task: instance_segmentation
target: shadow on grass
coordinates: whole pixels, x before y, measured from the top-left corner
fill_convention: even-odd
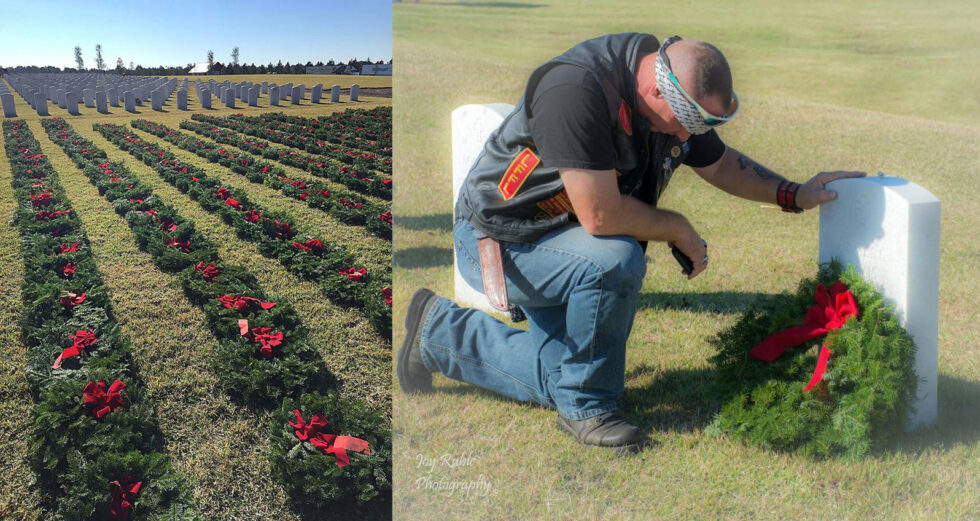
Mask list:
[[[910,433],[902,433],[883,448],[883,452],[920,453],[937,448],[948,450],[958,445],[975,445],[980,439],[980,399],[980,382],[971,381],[939,374],[937,384],[938,388],[937,421],[933,426]]]
[[[291,500],[293,510],[300,514],[301,519],[320,521],[345,519],[350,520],[360,519],[381,520],[392,520],[392,498],[389,493],[383,498],[376,498],[363,505],[359,505],[352,501],[331,503],[329,509],[320,510],[303,505]]]
[[[427,230],[433,230],[451,232],[453,229],[453,217],[449,212],[442,214],[435,214],[420,216],[396,216],[394,224],[398,227],[416,231]]]
[[[427,246],[425,247],[408,248],[395,251],[393,255],[393,264],[398,267],[403,268],[420,268],[452,266],[453,260],[453,251],[449,248],[442,248]]]
[[[712,388],[715,380],[714,372],[711,368],[693,369],[675,369],[663,370],[649,364],[642,363],[626,372],[626,388],[620,405],[627,418],[645,431],[691,431],[703,429],[711,422],[720,408],[720,403],[714,396]]]
[[[738,292],[727,291],[723,292],[710,292],[660,293],[654,292],[642,293],[638,296],[637,309],[679,310],[699,312],[724,313],[741,313],[745,311],[759,298],[765,299],[777,297],[774,295],[752,292]]]

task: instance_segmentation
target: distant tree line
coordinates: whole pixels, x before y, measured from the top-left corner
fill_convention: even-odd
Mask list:
[[[305,74],[306,67],[321,66],[347,65],[348,69],[352,67],[358,71],[366,64],[377,64],[392,63],[390,59],[386,62],[382,60],[373,61],[369,58],[362,60],[354,58],[345,62],[336,61],[332,59],[325,63],[321,61],[291,64],[280,61],[276,64],[270,63],[266,65],[223,63],[215,61],[211,66],[209,74],[215,75],[230,74],[264,74],[268,73],[287,74]],[[169,76],[186,74],[189,69],[193,67],[193,63],[182,66],[168,66],[146,67],[135,65],[130,61],[129,67],[124,67],[121,57],[117,59],[115,68],[105,69],[101,71],[97,68],[86,69],[82,63],[80,67],[73,68],[69,67],[61,68],[50,66],[13,66],[6,69],[9,73],[39,73],[76,72],[112,72],[120,74]],[[78,50],[76,62],[81,62],[80,48]]]

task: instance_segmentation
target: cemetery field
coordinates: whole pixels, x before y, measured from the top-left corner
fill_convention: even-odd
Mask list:
[[[394,385],[395,517],[407,519],[790,519],[817,516],[829,519],[978,519],[980,508],[980,328],[974,319],[980,306],[980,207],[974,202],[980,161],[980,101],[975,90],[980,73],[973,55],[980,38],[974,27],[980,7],[970,2],[943,0],[924,6],[912,2],[801,4],[757,0],[725,4],[608,2],[512,3],[395,3],[393,29],[399,56],[398,95],[394,113],[399,178],[409,180],[396,188],[394,346],[401,347],[408,298],[419,286],[453,297],[451,111],[467,103],[517,102],[532,68],[583,40],[606,33],[641,31],[711,41],[727,55],[742,104],[739,116],[718,132],[725,142],[792,180],[802,181],[823,170],[861,170],[906,178],[934,193],[942,202],[939,308],[938,420],[934,427],[907,435],[856,462],[838,458],[819,460],[767,451],[709,432],[721,404],[713,394],[712,337],[735,322],[757,296],[794,291],[801,279],[816,274],[819,213],[785,214],[773,206],[738,200],[709,187],[685,166],[676,172],[660,203],[685,215],[710,245],[711,268],[688,282],[664,244],[651,244],[639,307],[627,349],[624,416],[649,432],[652,444],[630,459],[581,445],[557,429],[554,410],[517,403],[437,375],[434,395],[406,396]]]
[[[335,84],[339,85],[344,89],[349,89],[351,84],[356,83],[362,88],[392,88],[392,76],[328,75],[308,74],[241,74],[237,75],[203,76],[199,75],[174,76],[182,81],[185,77],[192,82],[196,77],[205,81],[209,78],[223,80],[228,79],[234,82],[246,81],[256,83],[260,83],[264,81],[282,84],[288,83],[297,84],[303,83],[310,85],[321,83],[328,88]]]
[[[328,86],[320,103],[311,103],[309,90],[299,106],[286,101],[270,108],[268,96],[260,96],[257,108],[240,102],[232,109],[215,99],[211,110],[202,109],[192,88],[187,111],[176,109],[176,93],[169,97],[162,112],[152,110],[148,101],[135,114],[114,106],[105,115],[83,105],[77,117],[49,102],[50,118],[39,117],[19,95],[14,95],[18,115],[58,174],[71,206],[87,233],[95,263],[104,277],[122,333],[132,341],[133,367],[155,407],[165,453],[174,471],[183,475],[195,507],[204,519],[231,520],[280,519],[320,519],[324,512],[302,509],[273,470],[270,460],[276,438],[269,435],[281,397],[270,390],[271,400],[241,398],[214,360],[228,349],[208,306],[190,298],[179,272],[161,268],[159,254],[139,246],[140,229],[121,215],[108,198],[74,162],[96,150],[104,151],[114,170],[158,197],[161,205],[170,205],[204,237],[192,236],[190,241],[209,241],[219,261],[241,267],[255,277],[253,284],[281,309],[295,309],[295,319],[284,313],[284,320],[308,331],[309,352],[297,355],[327,378],[308,388],[336,392],[341,400],[357,400],[382,424],[372,427],[371,446],[378,458],[389,457],[391,401],[391,334],[378,325],[377,316],[388,312],[379,288],[390,283],[391,239],[367,222],[391,207],[390,199],[364,189],[364,182],[320,178],[312,172],[227,143],[217,144],[224,165],[134,126],[137,118],[203,142],[212,139],[178,127],[196,112],[223,119],[238,114],[249,117],[275,112],[307,118],[343,113],[344,109],[389,110],[391,99],[362,94],[358,102],[349,101],[347,93],[331,104],[329,86],[340,80],[344,90],[352,83],[390,88],[392,78],[317,76],[295,76],[292,81],[321,82]],[[0,466],[7,478],[0,486],[0,519],[45,520],[39,505],[51,506],[51,491],[40,486],[27,461],[35,400],[24,374],[29,354],[19,326],[24,268],[19,230],[13,225],[0,227],[0,339],[6,350],[0,365]],[[208,191],[194,192],[164,176],[156,161],[144,162],[92,127],[96,124],[124,125],[128,138],[173,154],[172,162],[231,191],[232,196],[267,215],[289,215],[291,228],[276,258],[265,235],[242,236],[232,224],[238,215],[226,200],[217,205],[203,201]],[[371,294],[356,281],[318,264],[316,239],[349,252],[352,267],[365,268]],[[339,502],[331,507],[331,519],[388,518],[391,510],[383,492],[365,505]],[[17,203],[11,188],[11,162],[0,146],[0,219],[9,224]],[[300,179],[334,193],[364,204],[364,210],[336,209],[315,194],[304,196]],[[258,176],[256,164],[281,173],[289,182]],[[284,77],[221,77],[238,81],[291,81]],[[389,169],[360,172],[378,182],[391,177]],[[41,123],[64,117],[65,130],[50,131]],[[357,155],[384,152],[361,140]],[[251,154],[248,179],[236,162]],[[290,376],[306,383],[303,366]],[[316,154],[272,143],[295,154]],[[59,132],[74,133],[64,142],[56,142]],[[351,452],[352,466],[363,455]],[[380,481],[390,480],[390,471],[384,471]],[[235,154],[236,163],[226,162],[228,154]],[[231,130],[228,134],[257,139]],[[311,247],[308,257],[299,251]]]

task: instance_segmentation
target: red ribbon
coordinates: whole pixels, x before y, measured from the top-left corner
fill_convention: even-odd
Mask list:
[[[36,220],[43,221],[48,221],[57,217],[64,214],[68,214],[71,212],[71,208],[67,210],[59,211],[49,211],[45,210],[41,211],[35,213]]]
[[[61,293],[64,295],[59,298],[59,303],[68,308],[70,308],[83,303],[86,297],[86,294],[76,295],[75,293],[67,292],[66,291]]]
[[[318,239],[313,239],[302,243],[293,241],[293,245],[294,249],[305,251],[309,252],[311,249],[322,250],[323,246],[322,242]]]
[[[296,421],[288,424],[295,429],[294,433],[300,441],[309,441],[312,445],[326,454],[333,454],[339,467],[347,466],[350,462],[347,450],[371,455],[368,441],[350,436],[340,436],[324,432],[328,423],[325,417],[318,413],[313,415],[307,423],[303,418],[298,408],[294,410]]]
[[[128,521],[130,511],[132,507],[132,503],[135,499],[142,485],[141,481],[133,483],[131,478],[125,484],[121,484],[120,481],[113,481],[109,483],[111,492],[110,518],[114,521]]]
[[[214,196],[223,200],[228,198],[230,196],[230,192],[228,188],[224,187],[219,187],[218,191],[213,195],[216,195]]]
[[[118,379],[107,389],[104,381],[94,382],[90,381],[83,390],[84,400],[84,404],[93,406],[92,411],[95,416],[100,419],[105,415],[123,406],[122,397],[119,392],[126,387],[125,383]]]
[[[271,328],[263,327],[249,329],[249,325],[247,319],[240,319],[239,322],[240,335],[254,342],[261,344],[259,352],[263,356],[268,359],[272,358],[274,354],[272,348],[281,344],[283,339],[283,332],[278,332],[272,333]]]
[[[83,350],[97,342],[97,338],[93,331],[81,330],[77,330],[72,338],[73,342],[72,346],[65,348],[52,365],[52,369],[59,369],[64,359],[80,355]]]
[[[258,223],[262,213],[258,212],[254,209],[250,209],[244,216],[245,220],[251,223]]]
[[[238,201],[228,196],[225,200],[226,205],[230,206],[240,211],[242,210],[241,203]]]
[[[62,243],[59,248],[58,254],[63,254],[71,252],[78,252],[79,243],[73,243],[69,246],[67,243]]]
[[[77,268],[76,262],[69,262],[63,267],[62,272],[67,279],[73,276]]]
[[[762,341],[749,352],[751,356],[762,361],[771,362],[778,358],[786,349],[826,334],[830,331],[842,328],[848,319],[858,315],[857,304],[852,294],[844,283],[838,280],[831,287],[829,292],[823,284],[818,285],[814,296],[816,304],[810,307],[802,326],[787,329],[776,333]],[[803,392],[808,392],[822,380],[831,351],[826,345],[822,345],[816,368]]]
[[[211,263],[205,266],[204,261],[200,261],[198,265],[195,265],[194,272],[201,271],[204,278],[207,282],[212,282],[214,278],[220,275],[220,270],[215,264]]]
[[[37,195],[31,194],[30,197],[33,206],[37,207],[44,206],[48,206],[51,202],[51,192],[45,192]]]
[[[257,298],[244,296],[225,295],[219,297],[219,301],[224,305],[224,307],[229,309],[233,308],[237,309],[239,313],[244,314],[247,310],[250,303],[255,302],[264,310],[270,309],[276,305],[276,303],[264,302]]]
[[[346,270],[342,270],[337,273],[343,276],[347,276],[349,280],[357,282],[365,282],[364,277],[368,274],[365,268],[358,269],[354,267],[351,267]]]
[[[188,239],[181,240],[176,238],[169,238],[165,243],[166,245],[171,246],[178,249],[185,253],[189,253],[190,249],[189,248],[190,244]]]
[[[295,235],[295,231],[291,229],[290,223],[276,219],[274,221],[275,226],[278,230],[276,233],[276,238],[282,239],[283,238],[290,238]]]
[[[386,287],[381,290],[385,302],[387,306],[392,307],[392,291],[390,287]]]

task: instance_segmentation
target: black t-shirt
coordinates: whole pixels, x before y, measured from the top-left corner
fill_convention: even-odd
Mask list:
[[[591,74],[584,69],[573,65],[561,64],[546,72],[540,81],[530,102],[530,131],[543,164],[550,167],[580,168],[594,170],[607,170],[615,168],[615,149],[610,131],[611,125],[604,95],[599,85]],[[683,163],[693,167],[702,167],[714,164],[723,154],[726,147],[714,129],[702,135],[692,135],[689,139],[690,151]]]

